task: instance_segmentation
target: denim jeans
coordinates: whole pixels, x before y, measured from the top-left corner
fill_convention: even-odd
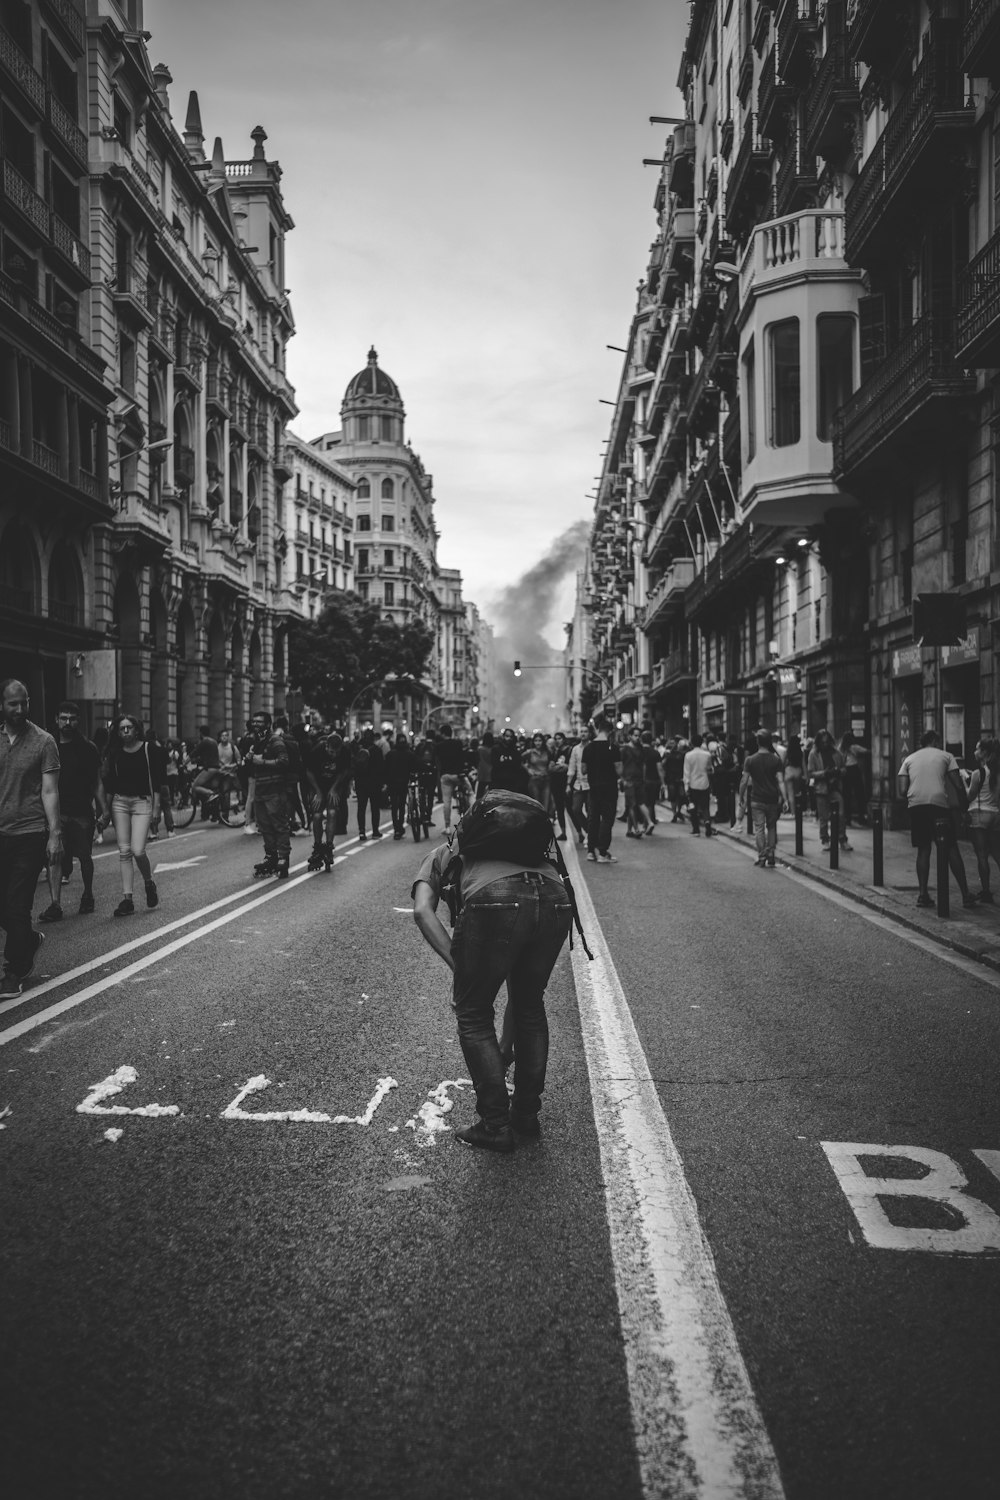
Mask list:
[[[617,807],[618,795],[617,785],[603,788],[590,788],[588,795],[589,800],[587,833],[588,839],[588,852],[605,854],[609,852]]]
[[[774,856],[776,847],[779,804],[751,801],[752,820],[758,857],[762,859],[766,857]]]
[[[537,1116],[545,1081],[549,1036],[543,994],[559,953],[570,930],[571,908],[564,888],[536,872],[523,872],[490,883],[466,902],[455,925],[452,944],[454,968],[453,999],[461,1048],[476,1091],[477,1111],[487,1125],[500,1126],[508,1123],[509,1105],[503,1064],[495,1030],[494,1005],[498,992],[506,980],[509,1009],[512,1015],[515,1065],[513,1107],[521,1116]]]
[[[6,931],[4,954],[5,962],[19,978],[30,968],[37,945],[37,936],[32,928],[31,915],[39,874],[46,861],[47,835],[45,831],[37,833],[0,835],[0,924]]]

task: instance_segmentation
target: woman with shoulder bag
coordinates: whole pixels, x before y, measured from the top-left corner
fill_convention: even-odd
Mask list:
[[[144,880],[147,907],[152,908],[158,904],[158,895],[146,849],[152,815],[155,784],[142,725],[135,717],[125,714],[118,717],[111,734],[101,778],[111,807],[99,824],[102,828],[113,822],[118,845],[123,896],[114,914],[117,918],[134,914],[133,890],[135,865]]]
[[[981,886],[976,900],[985,904],[993,904],[994,900],[990,887],[990,856],[1000,865],[1000,741],[992,737],[983,735],[975,747],[976,768],[973,772],[967,794],[967,809],[971,838],[976,856]]]

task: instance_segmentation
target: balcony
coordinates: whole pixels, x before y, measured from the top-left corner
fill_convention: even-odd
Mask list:
[[[685,207],[692,207],[693,197],[695,144],[695,127],[693,122],[689,122],[675,128],[673,134],[673,146],[669,170],[668,185],[671,192],[675,194],[680,204]]]
[[[22,218],[42,240],[48,241],[50,228],[50,211],[45,201],[35,190],[31,183],[19,173],[8,159],[3,161],[3,194],[6,201],[21,214]]]
[[[888,71],[904,42],[904,30],[900,27],[895,8],[881,0],[857,0],[850,26],[848,44],[852,58],[865,62],[879,71]]]
[[[147,288],[142,277],[137,274],[133,262],[120,262],[116,270],[116,278],[112,291],[112,298],[116,311],[123,321],[135,328],[149,328],[155,319],[149,309]]]
[[[81,289],[91,284],[91,260],[90,251],[70,226],[63,221],[57,214],[52,213],[50,230],[52,246],[62,258],[73,279]]]
[[[816,39],[819,29],[818,0],[782,0],[777,16],[777,42],[783,76],[792,83],[804,88],[809,83],[814,65]]]
[[[1000,230],[959,276],[956,328],[956,356],[962,365],[972,368],[992,368],[1000,366]]]
[[[955,361],[953,316],[946,310],[925,314],[910,330],[873,375],[838,412],[834,424],[834,467],[837,478],[852,486],[898,478],[902,468],[912,472],[942,440],[954,436],[956,421],[967,397],[975,390],[975,377],[968,375]]]
[[[962,31],[961,50],[961,64],[963,72],[971,77],[986,77],[993,81],[1000,75],[1000,0],[973,0]]]
[[[175,444],[174,453],[174,475],[176,483],[190,487],[195,481],[195,454],[193,448],[179,444]]]
[[[211,360],[207,364],[206,377],[206,402],[209,408],[225,419],[230,416],[229,399],[229,383],[217,361]]]
[[[687,491],[687,481],[684,472],[679,472],[674,476],[666,495],[646,536],[643,552],[643,561],[647,567],[656,567],[666,563],[666,544],[673,529],[673,524],[678,516]]]
[[[802,134],[796,125],[783,149],[775,177],[775,211],[778,216],[788,215],[799,209],[810,207],[815,202],[818,179],[815,159],[808,156],[803,147]]]
[[[30,59],[17,45],[7,31],[0,27],[0,76],[4,76],[16,86],[26,103],[33,107],[39,116],[44,115],[46,90],[43,78],[34,68]]]
[[[683,603],[684,592],[694,578],[694,560],[690,558],[679,558],[674,560],[656,585],[649,593],[646,604],[644,628],[648,634],[654,625],[661,626]]]
[[[697,677],[686,646],[682,646],[659,660],[653,665],[650,676],[649,692],[651,696],[666,692],[672,688],[690,683]]]
[[[156,561],[171,547],[171,536],[159,507],[155,506],[137,492],[127,492],[121,496],[120,511],[114,522],[114,543],[130,543],[144,561]]]
[[[717,426],[721,391],[712,377],[712,371],[708,360],[704,360],[692,379],[687,404],[687,423],[689,432],[696,438],[704,439],[714,431]]]
[[[853,264],[867,265],[874,261],[893,259],[898,254],[901,219],[913,208],[930,217],[941,208],[942,195],[949,201],[961,185],[952,154],[970,132],[975,118],[975,106],[966,105],[957,41],[952,37],[929,44],[907,90],[893,110],[846,200],[846,258]],[[937,36],[942,38],[944,27],[938,25]]]
[[[772,550],[767,550],[766,537],[745,524],[724,540],[690,584],[685,597],[685,618],[690,621],[707,620],[718,622],[731,620],[733,610],[749,603],[760,589],[773,579],[775,564]]]
[[[64,38],[78,55],[82,55],[85,50],[85,21],[72,0],[42,0],[42,8],[58,23]]]
[[[757,92],[757,113],[759,128],[772,140],[781,140],[788,134],[790,109],[796,96],[794,87],[779,77],[777,70],[777,47],[773,44],[763,62]]]
[[[48,92],[46,98],[46,116],[50,137],[58,146],[62,147],[69,160],[78,172],[87,172],[89,157],[87,136],[71,113],[54,94]]]
[[[647,475],[647,504],[653,502],[664,485],[672,478],[683,461],[686,444],[687,424],[686,402],[687,394],[685,382],[673,398],[665,416],[664,424],[649,464]]]
[[[726,222],[732,232],[740,239],[749,229],[766,202],[770,181],[771,145],[769,139],[759,132],[756,116],[750,115],[745,124],[727,186],[726,197]]]
[[[850,57],[845,39],[841,37],[831,42],[805,98],[805,148],[810,156],[821,157],[837,165],[851,149],[855,121],[860,107],[859,84],[859,65]]]

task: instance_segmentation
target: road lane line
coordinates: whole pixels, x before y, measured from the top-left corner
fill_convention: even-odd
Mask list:
[[[774,1450],[761,1417],[690,1189],[584,878],[574,881],[582,922],[596,957],[591,964],[577,944],[571,955],[597,1127],[636,1444],[644,1493],[649,1500],[669,1494],[673,1500],[776,1500],[784,1494]],[[566,862],[580,876],[576,847],[570,846]]]
[[[251,894],[254,887],[242,887],[236,891],[169,923],[148,932],[75,968],[29,988],[19,996],[0,1003],[0,1015],[30,1002],[34,999],[73,981],[167,935]],[[359,845],[356,837],[338,845],[334,865],[350,856],[338,851],[348,849],[352,855],[367,846]],[[306,860],[291,867],[291,873],[305,869]],[[358,846],[351,850],[351,844]]]
[[[313,879],[316,872],[307,872],[293,880],[283,881],[234,911],[225,914],[147,955],[113,974],[106,976],[60,1002],[0,1032],[0,1046],[4,1045],[150,967],[202,937],[242,917],[245,913],[258,907]]]

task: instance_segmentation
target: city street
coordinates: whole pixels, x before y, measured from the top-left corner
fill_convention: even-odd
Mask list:
[[[114,922],[119,860],[112,845],[99,850],[96,915],[78,918],[79,874],[64,891],[65,920],[49,928],[36,979],[20,998],[0,1004],[0,1168],[5,1258],[0,1304],[5,1495],[21,1500],[131,1494],[192,1500],[304,1500],[308,1497],[530,1497],[787,1496],[791,1500],[973,1500],[997,1493],[1000,1371],[1000,975],[785,869],[757,870],[746,846],[662,824],[652,838],[614,841],[617,866],[593,866],[565,844],[594,963],[578,945],[561,957],[548,991],[552,1044],[541,1137],[507,1158],[464,1149],[450,1131],[475,1111],[448,1001],[448,973],[415,931],[409,887],[427,845],[342,838],[332,874],[306,874],[307,839],[293,840],[291,880],[252,882],[260,841],[201,824],[151,847],[162,904]]]

